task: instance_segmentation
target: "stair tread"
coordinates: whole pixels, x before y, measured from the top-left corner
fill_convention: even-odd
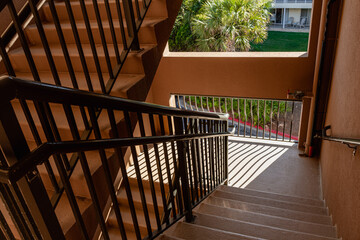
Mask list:
[[[309,222],[286,218],[269,215],[261,213],[246,211],[238,209],[233,209],[204,203],[203,202],[195,212],[212,215],[251,223],[270,226],[273,227],[312,234],[329,237],[336,237],[336,231],[334,227],[330,225],[326,225]]]
[[[205,240],[211,239],[234,240],[242,239],[245,240],[256,240],[254,239],[260,240],[260,238],[256,238],[249,236],[245,236],[247,235],[233,233],[221,230],[214,229],[206,227],[193,224],[186,223],[181,221],[177,223],[176,224],[176,225],[167,230],[166,233],[170,236],[178,237],[178,238],[190,240],[196,239],[200,240],[204,239]]]
[[[109,238],[112,240],[122,239],[121,238],[120,230],[118,228],[112,227],[108,227],[108,230]],[[135,232],[127,231],[126,233],[127,239],[132,240],[137,240]]]
[[[119,74],[111,92],[110,95],[118,97],[127,98],[126,92],[133,86],[140,81],[144,79],[144,74]],[[70,75],[66,72],[58,72],[59,77],[61,81],[62,86],[65,87],[73,88]],[[80,72],[75,72],[75,74],[78,84],[79,89],[87,91],[88,89],[84,73]],[[98,93],[102,93],[100,84],[99,79],[97,73],[89,73],[94,91],[94,92]],[[41,81],[45,83],[51,84],[55,84],[52,73],[45,71],[39,72]],[[17,72],[17,77],[22,79],[29,80],[33,80],[33,75],[29,72]],[[106,81],[109,79],[109,75],[105,73],[102,73],[104,81]]]
[[[215,215],[206,214],[200,213],[195,213],[195,224],[204,226],[225,231],[247,235],[248,236],[252,236],[258,238],[264,238],[272,240],[285,240],[289,239],[296,240],[300,240],[304,239],[311,240],[328,240],[336,238],[322,236],[306,233],[278,228],[270,226],[263,225],[241,221],[222,217]]]
[[[210,204],[224,207],[232,209],[238,209],[246,211],[262,213],[263,214],[275,216],[297,220],[316,223],[321,224],[327,225],[331,225],[331,218],[326,215],[321,215],[302,212],[285,209],[256,204],[252,203],[242,202],[234,200],[221,198],[212,196],[210,196],[203,202]]]
[[[258,197],[247,195],[220,190],[216,190],[212,195],[213,196],[230,199],[243,202],[249,202],[258,204],[263,205],[275,207],[279,208],[283,208],[296,211],[311,213],[316,214],[327,214],[327,209],[324,207],[312,206],[308,205],[304,205],[291,202],[275,200],[273,199]]]
[[[161,234],[158,238],[155,239],[162,240],[180,240],[183,238],[179,238],[165,234]]]
[[[324,207],[324,201],[319,199],[308,198],[304,198],[296,196],[286,195],[281,194],[262,191],[254,190],[255,189],[239,188],[231,187],[224,185],[222,185],[218,188],[220,189],[224,191],[225,191],[247,195],[255,196],[256,197],[269,198],[281,201],[289,201],[304,205],[312,205],[322,207]]]

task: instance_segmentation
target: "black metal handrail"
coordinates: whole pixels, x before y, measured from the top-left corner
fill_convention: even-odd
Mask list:
[[[105,239],[109,239],[108,227],[104,216],[105,202],[98,197],[105,190],[96,187],[92,176],[89,167],[89,161],[95,161],[87,158],[87,152],[94,150],[98,151],[101,162],[101,168],[104,172],[103,180],[107,190],[122,238],[126,239],[127,234],[122,218],[122,207],[118,206],[117,194],[118,188],[114,186],[115,180],[114,171],[122,176],[121,184],[126,192],[135,232],[138,239],[146,238],[153,239],[175,222],[185,216],[187,221],[192,221],[192,209],[204,199],[217,187],[227,179],[227,116],[222,114],[188,111],[129,100],[36,82],[27,81],[11,77],[0,78],[0,143],[2,151],[0,155],[0,196],[7,207],[21,237],[25,239],[65,239],[55,210],[59,199],[65,192],[78,227],[79,235],[84,239],[91,239],[96,233],[88,230],[77,202],[75,193],[70,181],[73,169],[66,166],[72,164],[66,153],[77,155],[88,189],[101,236]],[[141,233],[132,195],[132,187],[129,182],[125,161],[126,152],[130,153],[135,168],[137,187],[140,193],[147,231],[147,236]],[[156,223],[156,227],[151,225],[149,211],[144,190],[136,146],[142,146],[145,159]],[[60,137],[62,133],[57,121],[53,118],[52,111],[57,104],[65,111],[57,117],[63,116],[71,131],[71,137],[64,139]],[[154,150],[161,195],[159,200],[156,196],[149,152],[149,146]],[[91,128],[81,130],[76,120],[82,113],[74,111],[81,108],[90,119]],[[31,151],[25,133],[26,128],[30,128],[31,136],[41,144]],[[38,166],[44,166],[50,182],[45,190],[43,179],[39,176]],[[18,102],[23,106],[26,122],[20,122],[19,113],[14,113],[14,105]],[[101,116],[103,121],[109,121],[109,136],[103,136],[103,131],[99,124]],[[88,131],[91,138],[83,141],[80,136],[82,131]],[[138,123],[140,133],[134,134],[134,123]],[[114,149],[110,158],[106,154],[105,149]],[[1,229],[9,229],[6,221],[1,223]],[[11,233],[0,232],[0,236],[4,235],[12,239]],[[125,133],[119,129],[123,120]],[[34,112],[29,111],[31,104],[36,107]],[[49,187],[53,193],[50,197],[47,192]],[[158,201],[162,202],[163,210],[160,210]],[[165,163],[165,170],[160,166]],[[97,119],[96,111],[100,112]],[[55,169],[59,176],[55,176]]]

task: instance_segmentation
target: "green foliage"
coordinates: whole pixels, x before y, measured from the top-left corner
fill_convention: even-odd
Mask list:
[[[251,48],[250,42],[261,43],[266,39],[270,13],[269,10],[272,0],[184,0],[182,7],[177,18],[169,40],[170,51],[247,51]]]
[[[216,98],[208,97],[196,97],[196,105],[195,102],[195,97],[191,95],[190,100],[187,98],[187,103],[198,107],[201,111],[201,108],[205,109],[209,108],[210,111],[228,113],[237,120],[240,116],[240,121],[252,123],[254,125],[262,125],[270,123],[270,120],[276,121],[278,114],[280,119],[286,112],[290,112],[292,109],[291,102],[283,101],[260,100],[246,99]]]

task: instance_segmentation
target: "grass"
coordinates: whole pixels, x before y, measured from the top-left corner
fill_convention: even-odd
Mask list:
[[[307,51],[309,33],[286,32],[269,31],[267,40],[260,44],[251,44],[251,52],[303,52]]]

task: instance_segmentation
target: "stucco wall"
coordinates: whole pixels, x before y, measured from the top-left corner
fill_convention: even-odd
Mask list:
[[[310,35],[308,54],[265,54],[259,53],[225,54],[220,57],[201,56],[201,53],[194,57],[187,54],[173,56],[173,54],[163,57],[161,61],[155,77],[147,100],[159,104],[168,104],[170,93],[202,94],[211,95],[250,97],[277,98],[286,98],[288,90],[301,90],[305,92],[311,92],[312,88],[317,45],[320,14],[321,10],[322,0],[314,0],[314,4],[313,9],[315,13]]]
[[[332,127],[331,134],[334,136],[360,139],[360,115],[359,111],[360,107],[360,42],[359,38],[360,34],[360,28],[356,23],[360,22],[360,1],[356,0],[345,0],[344,2],[334,69],[329,101],[326,120],[326,124]],[[322,179],[324,196],[334,221],[338,228],[339,236],[346,240],[360,240],[360,152],[357,152],[355,156],[352,156],[352,151],[346,145],[324,141],[322,145],[321,153],[320,157],[322,170]]]

